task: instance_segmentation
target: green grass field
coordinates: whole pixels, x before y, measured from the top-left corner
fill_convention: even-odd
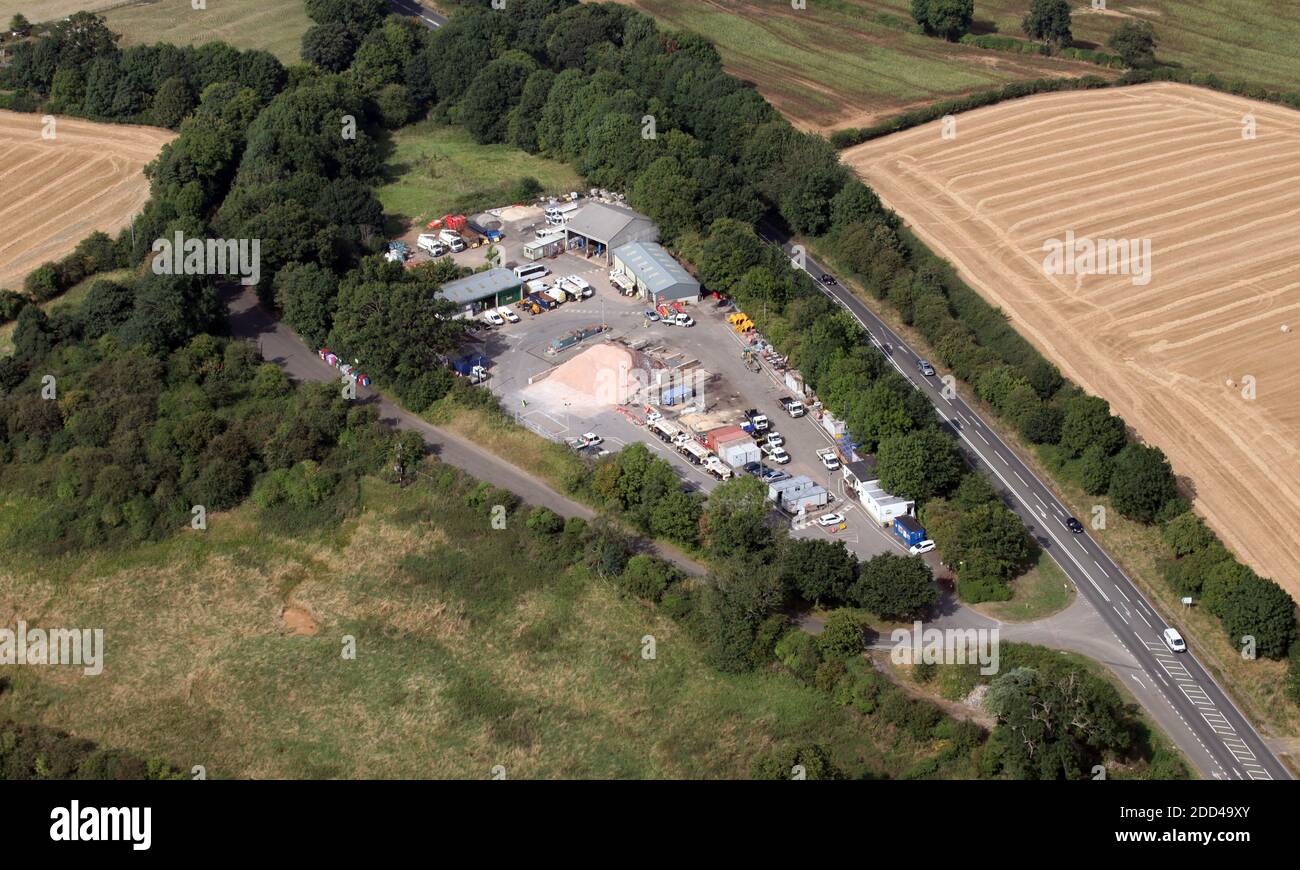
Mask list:
[[[787,0],[627,0],[671,27],[698,32],[716,44],[730,73],[754,83],[761,93],[797,125],[810,129],[865,125],[906,107],[1024,79],[1103,72],[1093,65],[1027,55],[999,54],[948,43],[909,31],[910,17],[905,3],[901,13],[893,4],[862,0],[823,0],[796,11]]]
[[[387,214],[404,223],[414,221],[422,224],[430,218],[452,212],[476,211],[487,207],[508,204],[509,190],[523,177],[534,177],[546,192],[558,193],[579,189],[582,185],[580,177],[566,164],[535,156],[504,144],[478,145],[463,128],[443,126],[427,121],[399,129],[392,136],[393,151],[387,164],[391,180],[377,190],[377,195]]]
[[[1157,57],[1160,61],[1197,71],[1215,73],[1227,79],[1240,79],[1284,90],[1300,89],[1300,5],[1272,0],[1108,0],[1106,13],[1092,12],[1086,0],[1072,2],[1072,27],[1077,45],[1104,49],[1105,42],[1123,21],[1137,19],[1149,21],[1155,29],[1158,44]],[[1022,36],[1020,23],[1030,4],[1028,0],[976,0],[976,31]],[[877,0],[869,5],[888,7],[894,14],[907,15],[911,0]]]
[[[116,7],[103,14],[107,24],[114,31],[122,34],[121,46],[160,42],[195,45],[219,39],[239,49],[262,49],[271,52],[287,65],[300,61],[302,35],[311,25],[301,0],[208,0],[206,9],[195,10],[190,0],[149,0]]]
[[[1013,598],[1004,602],[991,602],[975,605],[974,609],[996,619],[1009,622],[1026,622],[1041,619],[1063,610],[1073,602],[1075,594],[1064,572],[1045,552],[1040,551],[1036,565],[1012,582]]]
[[[776,670],[730,677],[707,666],[697,645],[674,623],[639,602],[621,598],[610,584],[537,553],[518,515],[504,531],[490,530],[486,514],[464,507],[462,478],[435,465],[426,468],[433,477],[405,490],[368,478],[362,485],[363,512],[339,526],[285,536],[263,522],[250,506],[210,517],[207,532],[184,531],[164,543],[32,563],[10,552],[0,555],[0,595],[6,624],[104,628],[106,653],[103,675],[89,678],[67,668],[9,668],[9,685],[0,695],[0,718],[37,721],[147,756],[161,756],[185,770],[201,763],[212,777],[485,777],[498,764],[512,777],[745,777],[754,759],[771,748],[809,740],[823,742],[850,776],[894,776],[938,749],[835,705],[827,696]],[[24,508],[13,501],[0,506],[0,537]],[[646,634],[657,639],[657,657],[649,662],[639,654]],[[356,638],[356,660],[341,657],[346,634]],[[945,776],[971,775],[973,771],[945,769]]]

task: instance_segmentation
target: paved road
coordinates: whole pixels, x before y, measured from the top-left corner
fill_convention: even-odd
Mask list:
[[[393,12],[418,18],[426,27],[436,28],[444,25],[448,22],[447,18],[423,6],[416,0],[388,0],[388,4]]]
[[[395,427],[419,432],[434,454],[442,461],[461,469],[478,479],[513,492],[529,504],[547,507],[564,517],[579,517],[589,520],[597,515],[592,509],[553,490],[543,481],[468,440],[433,425],[391,402],[380,394],[358,387],[358,401],[376,403],[381,421]],[[286,326],[273,318],[261,305],[252,289],[237,286],[226,291],[226,301],[232,333],[235,337],[256,341],[262,358],[281,366],[294,380],[327,382],[339,380],[338,371],[325,363]],[[656,542],[646,544],[647,548],[691,574],[699,576],[708,572],[705,567],[674,548]]]
[[[1090,534],[1071,534],[1064,524],[1069,512],[1045,485],[963,400],[938,377],[927,378],[918,374],[916,353],[860,300],[839,284],[827,285],[820,281],[826,270],[805,254],[804,267],[825,293],[853,316],[869,333],[871,342],[884,353],[883,343],[892,345],[891,361],[897,370],[932,401],[946,427],[959,441],[976,468],[998,481],[1029,530],[1098,611],[1108,629],[1140,664],[1143,674],[1129,673],[1128,687],[1207,777],[1244,779],[1291,779],[1290,775],[1253,726],[1191,653],[1172,654],[1161,640],[1167,622]],[[760,229],[765,239],[793,253],[788,237],[777,227],[765,225]]]

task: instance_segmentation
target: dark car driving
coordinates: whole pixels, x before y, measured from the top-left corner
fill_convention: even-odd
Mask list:
[[[1071,516],[1066,519],[1065,524],[1070,531],[1076,534],[1080,534],[1084,532],[1084,528],[1080,521]]]

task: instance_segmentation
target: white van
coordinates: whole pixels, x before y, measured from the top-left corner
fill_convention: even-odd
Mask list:
[[[561,284],[574,292],[578,296],[582,298],[587,298],[593,295],[594,291],[590,284],[584,279],[576,275],[570,275],[561,279]]]
[[[517,278],[525,282],[540,278],[550,274],[549,268],[541,264],[534,263],[515,267],[514,272]]]
[[[1166,628],[1163,633],[1163,640],[1172,652],[1178,653],[1187,651],[1185,642],[1178,631],[1173,628]]]

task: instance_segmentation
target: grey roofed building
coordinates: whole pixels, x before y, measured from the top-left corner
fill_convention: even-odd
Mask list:
[[[701,285],[669,252],[656,242],[632,242],[614,250],[614,266],[632,278],[643,297],[653,302],[690,299],[697,300],[701,292]]]
[[[585,239],[588,255],[602,255],[609,261],[610,253],[624,244],[640,241],[652,242],[658,240],[658,229],[649,218],[627,207],[605,203],[589,202],[576,211],[565,226],[566,236],[569,240],[578,237]]]
[[[513,270],[499,267],[448,282],[434,295],[466,308],[483,307],[494,307],[518,301],[522,282]]]

